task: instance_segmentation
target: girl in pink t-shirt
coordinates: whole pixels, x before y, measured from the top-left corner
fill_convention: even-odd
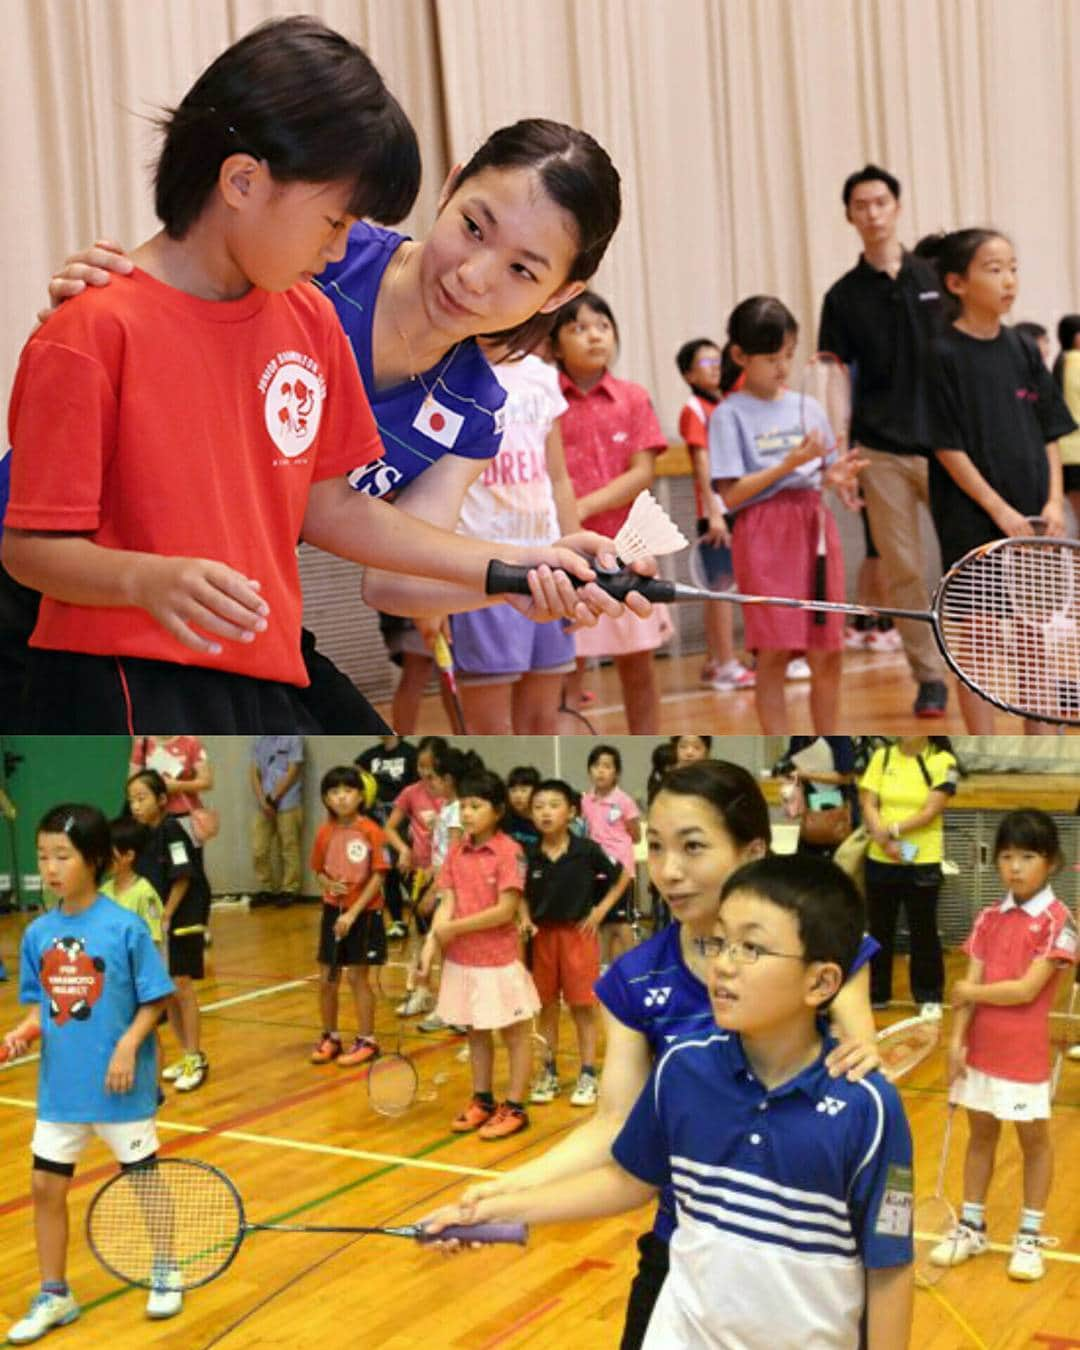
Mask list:
[[[593,291],[586,291],[559,309],[552,327],[552,351],[561,370],[560,386],[569,407],[560,421],[567,466],[584,527],[614,536],[625,521],[634,498],[653,483],[656,455],[667,447],[647,390],[634,383],[616,378],[609,371],[618,347],[618,329],[609,304]],[[613,657],[619,677],[629,731],[633,734],[654,734],[660,730],[659,694],[652,654],[673,631],[666,607],[657,605],[648,619],[601,617],[594,627],[577,631],[576,646],[580,672],[587,657]],[[579,686],[568,695],[581,699]]]
[[[581,812],[589,836],[611,857],[620,863],[633,878],[636,866],[634,847],[641,835],[640,811],[633,798],[618,786],[622,765],[620,752],[613,746],[604,744],[593,747],[586,764],[593,789],[582,795]],[[605,967],[634,945],[634,890],[632,882],[617,905],[607,913],[600,930],[602,961]]]
[[[934,1265],[956,1265],[987,1250],[985,1203],[1003,1119],[1014,1121],[1023,1157],[1023,1205],[1007,1274],[1018,1281],[1034,1281],[1044,1274],[1041,1227],[1054,1169],[1049,1123],[1052,1094],[1049,1031],[1049,1017],[1060,972],[1077,961],[1077,932],[1067,909],[1054,895],[1047,882],[1063,861],[1055,823],[1043,811],[1022,808],[1002,819],[995,839],[995,857],[1008,897],[980,913],[966,947],[969,957],[967,975],[952,988],[955,1012],[948,1062],[951,1104],[967,1108],[969,1137],[964,1173],[964,1201],[958,1226],[930,1254]]]
[[[523,898],[525,862],[519,845],[499,828],[507,803],[506,787],[495,774],[483,769],[464,776],[459,784],[461,821],[466,837],[452,847],[437,879],[440,897],[431,932],[444,954],[437,1012],[446,1023],[467,1026],[473,1091],[470,1102],[450,1125],[455,1132],[476,1132],[484,1140],[501,1139],[526,1128],[529,1123],[524,1104],[532,1070],[531,1020],[541,1008],[536,989],[520,958],[520,940],[515,919]],[[493,1089],[494,1029],[500,1029],[510,1060],[509,1096],[496,1107]]]

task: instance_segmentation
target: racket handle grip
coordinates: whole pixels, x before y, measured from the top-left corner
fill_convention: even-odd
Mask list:
[[[607,594],[620,601],[624,601],[629,593],[638,592],[654,603],[672,603],[676,598],[674,584],[660,578],[643,576],[624,570],[612,573],[597,571],[595,581]],[[488,566],[485,587],[486,594],[529,594],[528,577],[529,568],[493,560]],[[570,575],[571,584],[579,588],[587,583]]]
[[[450,1225],[435,1234],[419,1233],[418,1240],[421,1244],[457,1240],[463,1243],[474,1243],[497,1244],[502,1243],[526,1245],[528,1236],[528,1226],[521,1223],[481,1223],[473,1225]]]

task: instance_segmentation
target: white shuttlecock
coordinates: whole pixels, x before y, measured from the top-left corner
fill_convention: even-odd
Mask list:
[[[621,564],[625,566],[642,557],[669,554],[687,547],[689,542],[659,503],[648,490],[642,490],[633,502],[629,515],[614,539],[616,553]]]

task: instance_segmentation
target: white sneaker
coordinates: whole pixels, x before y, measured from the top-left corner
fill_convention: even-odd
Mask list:
[[[570,1098],[570,1104],[575,1107],[584,1107],[596,1105],[598,1098],[598,1082],[595,1074],[583,1072],[579,1075],[573,1092]]]
[[[930,1022],[936,1022],[942,1020],[943,1015],[942,1004],[931,1002],[920,1004],[919,1015],[922,1020]]]
[[[154,1283],[147,1300],[146,1309],[147,1317],[154,1320],[164,1320],[176,1315],[182,1310],[183,1298],[179,1271],[172,1269],[161,1269],[154,1272]]]
[[[391,923],[387,930],[386,935],[388,940],[401,940],[407,937],[408,933],[408,929],[403,923],[395,921]]]
[[[975,1229],[961,1220],[952,1231],[937,1245],[932,1249],[929,1259],[932,1265],[944,1267],[960,1265],[969,1259],[986,1251],[988,1247],[988,1238],[985,1230]]]
[[[735,659],[725,665],[713,668],[707,680],[703,672],[702,683],[712,690],[719,692],[733,692],[752,689],[756,686],[756,675]]]
[[[865,646],[868,650],[878,653],[893,653],[903,650],[903,644],[901,636],[895,628],[883,630],[879,629],[872,630],[867,634]]]
[[[186,1061],[186,1055],[172,1064],[165,1067],[162,1071],[161,1077],[164,1081],[171,1082],[175,1082],[184,1072]]]
[[[788,663],[785,675],[786,681],[803,681],[811,679],[811,669],[805,658],[800,657],[792,660]]]
[[[409,992],[404,1001],[396,1007],[397,1016],[409,1017],[428,1012],[435,1007],[435,997],[429,990],[418,987]]]
[[[1019,1232],[1014,1236],[1012,1253],[1007,1270],[1008,1277],[1017,1281],[1032,1282],[1042,1278],[1045,1274],[1045,1266],[1042,1255],[1041,1248],[1052,1241],[1037,1234]]]
[[[8,1330],[8,1343],[20,1345],[36,1341],[54,1327],[65,1326],[76,1320],[80,1314],[79,1306],[71,1294],[63,1295],[41,1291],[34,1298],[26,1315]]]
[[[432,1011],[422,1021],[417,1024],[417,1030],[423,1033],[431,1033],[448,1029],[448,1025],[436,1012]]]
[[[194,1052],[185,1056],[183,1069],[181,1073],[175,1080],[175,1085],[178,1091],[185,1092],[195,1090],[203,1084],[208,1073],[209,1066],[205,1055],[200,1052]]]
[[[1066,1053],[1066,1058],[1072,1061],[1080,1061],[1080,1043],[1072,1046]]]
[[[547,1067],[535,1078],[530,1091],[529,1103],[542,1104],[549,1104],[558,1096],[560,1088],[559,1080],[557,1074]]]
[[[866,648],[869,635],[869,630],[858,629],[852,626],[846,626],[844,632],[844,648],[848,650],[860,650]]]

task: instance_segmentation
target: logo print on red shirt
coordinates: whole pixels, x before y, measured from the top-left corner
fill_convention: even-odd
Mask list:
[[[83,1021],[90,1017],[91,1010],[103,992],[105,963],[101,958],[88,956],[82,939],[68,936],[57,938],[41,957],[40,970],[42,983],[49,999],[50,1014],[58,1026],[70,1020]]]
[[[324,399],[322,383],[317,375],[296,361],[285,361],[277,368],[265,391],[264,417],[267,430],[276,447],[288,458],[300,456],[310,447],[318,431]]]

